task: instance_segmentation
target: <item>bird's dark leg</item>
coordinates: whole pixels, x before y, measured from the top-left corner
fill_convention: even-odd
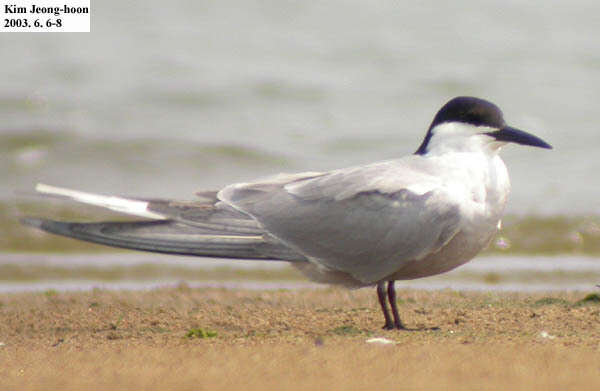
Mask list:
[[[385,289],[385,282],[379,282],[377,285],[377,293],[380,305],[382,309],[385,320],[385,324],[383,328],[389,330],[395,328],[394,324],[388,310],[387,305],[387,299]]]
[[[388,298],[392,312],[394,320],[394,327],[397,329],[406,329],[402,322],[399,316],[397,305],[395,287],[395,281],[388,281],[388,288],[387,292],[388,294]],[[386,322],[387,324],[387,319]]]

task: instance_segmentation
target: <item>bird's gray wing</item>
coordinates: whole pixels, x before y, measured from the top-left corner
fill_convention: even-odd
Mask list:
[[[422,162],[405,159],[318,174],[296,175],[285,180],[282,176],[277,180],[233,185],[225,188],[217,195],[220,199],[254,218],[268,232],[315,263],[330,269],[345,272],[364,283],[376,282],[392,274],[407,262],[420,259],[438,250],[458,232],[461,221],[458,204],[448,193],[435,177],[428,173]]]
[[[66,222],[40,218],[24,218],[21,222],[48,232],[81,240],[117,247],[156,252],[202,256],[253,259],[283,260],[297,262],[305,262],[306,258],[267,233],[252,217],[216,199],[216,192],[209,192],[201,194],[199,199],[192,201],[181,201],[165,199],[156,199],[152,200],[96,194],[40,184],[36,188],[39,193],[48,196],[63,198],[112,210],[132,216],[142,217],[151,220],[139,221],[111,221],[92,223]]]
[[[27,217],[20,220],[25,224],[55,234],[94,243],[110,246],[145,251],[172,254],[211,257],[245,259],[276,260],[284,260],[292,262],[303,262],[307,260],[301,255],[280,243],[280,241],[267,235],[252,235],[231,232],[227,234],[217,231],[212,231],[178,223],[172,220],[132,221],[108,221],[92,223],[66,222],[40,218]]]

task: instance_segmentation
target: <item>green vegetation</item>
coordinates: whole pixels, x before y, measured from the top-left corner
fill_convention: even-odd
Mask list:
[[[7,134],[0,135],[0,151],[7,153],[25,149],[53,146],[66,141],[74,135],[67,133],[59,133],[53,132],[40,131],[36,132],[30,132]]]
[[[538,306],[538,307],[550,305],[558,305],[576,307],[590,305],[600,304],[600,295],[596,293],[590,293],[583,298],[572,303],[562,298],[548,297],[541,298],[534,302],[534,306]]]
[[[599,295],[595,293],[592,293],[587,295],[582,299],[576,302],[575,305],[581,305],[596,304],[600,304],[600,295]]]
[[[549,297],[545,297],[536,301],[535,301],[534,305],[536,306],[557,305],[567,305],[567,307],[570,303],[564,299],[560,298]]]
[[[486,251],[488,253],[533,254],[539,255],[570,254],[600,255],[600,217],[568,217],[564,216],[550,217],[539,217],[535,216],[521,217],[510,216],[503,220],[503,228]]]
[[[346,326],[341,326],[336,328],[330,331],[334,334],[342,336],[346,335],[357,335],[362,334],[362,331],[353,326],[349,325],[344,325]]]
[[[203,328],[192,328],[186,333],[186,337],[191,339],[194,338],[198,338],[203,339],[208,338],[212,338],[217,336],[217,332],[215,331],[208,330]]]

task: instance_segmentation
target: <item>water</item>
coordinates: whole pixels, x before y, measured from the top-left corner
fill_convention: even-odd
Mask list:
[[[323,170],[397,157],[415,151],[437,109],[455,95],[473,95],[489,99],[501,105],[510,124],[538,135],[556,147],[553,152],[511,145],[503,153],[514,187],[506,213],[525,219],[542,214],[549,222],[557,216],[600,216],[598,110],[600,99],[600,26],[597,19],[600,3],[590,0],[551,3],[515,1],[405,2],[249,0],[163,2],[154,0],[121,2],[105,0],[92,7],[92,34],[0,34],[0,52],[4,60],[0,75],[0,205],[9,205],[40,182],[97,192],[154,197],[190,198],[197,191],[286,171]],[[410,282],[407,286],[488,289],[588,289],[598,282],[597,259],[589,262],[589,276],[583,278],[580,271],[566,271],[567,279],[553,272],[540,271],[546,278],[531,285],[538,272],[497,272],[495,257],[470,263],[457,281],[454,274]],[[138,277],[103,280],[80,264],[78,272],[65,272],[65,265],[76,258],[60,256],[59,266],[32,266],[41,278],[23,281],[2,279],[0,290],[47,289],[89,289],[94,286],[141,288],[175,284],[194,268],[168,269],[172,276],[165,280],[135,268]],[[564,236],[580,247],[590,234],[568,230]],[[11,235],[0,236],[0,249],[13,248],[2,241],[6,236],[27,242],[24,232],[10,228]],[[301,280],[286,283],[284,268],[278,281],[258,282],[263,289],[269,284],[306,284]],[[12,211],[0,226],[2,231],[17,225]],[[542,265],[534,258],[518,257],[513,261],[523,265]],[[221,284],[240,284],[245,280],[218,275]],[[209,284],[201,269],[192,284]],[[569,264],[553,258],[546,262],[562,267]],[[52,271],[66,275],[53,282],[49,276]],[[471,270],[477,264],[490,268],[483,271]],[[123,265],[119,272],[131,272],[132,266]],[[92,260],[90,254],[76,259]],[[100,263],[111,257],[103,253]],[[129,258],[118,256],[119,263]]]
[[[327,169],[401,156],[416,150],[435,111],[452,96],[466,94],[488,98],[502,106],[510,123],[539,135],[556,147],[551,152],[521,147],[508,147],[504,154],[515,185],[508,214],[600,214],[597,116],[600,99],[600,45],[597,19],[600,3],[590,0],[561,3],[502,1],[447,3],[434,2],[294,1],[188,1],[165,3],[157,0],[121,2],[105,0],[92,7],[92,34],[1,34],[0,47],[4,60],[0,75],[0,200],[14,197],[15,190],[30,190],[37,181],[101,192],[148,196],[191,197],[194,191],[284,171]]]
[[[284,262],[261,261],[245,262],[228,260],[204,259],[137,253],[107,255],[62,255],[0,254],[0,293],[55,290],[60,291],[102,289],[152,289],[178,286],[183,283],[191,287],[216,287],[232,289],[314,289],[327,286],[309,282]],[[598,258],[572,256],[546,257],[491,256],[478,258],[451,272],[441,275],[417,280],[397,282],[399,288],[472,290],[534,291],[552,291],[565,290],[596,291],[600,280],[600,262]]]

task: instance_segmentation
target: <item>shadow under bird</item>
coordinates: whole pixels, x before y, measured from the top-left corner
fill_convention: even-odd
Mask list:
[[[232,184],[218,191],[200,193],[195,201],[153,200],[97,195],[39,184],[36,189],[39,193],[66,198],[146,219],[128,222],[74,223],[24,217],[23,223],[56,234],[110,246],[162,253],[245,259],[288,261],[313,281],[354,287],[375,286],[385,320],[384,329],[404,329],[396,304],[395,281],[425,277],[449,271],[467,262],[488,245],[498,229],[510,188],[507,170],[498,153],[505,144],[512,143],[551,149],[550,145],[538,137],[507,125],[499,108],[489,101],[472,97],[457,97],[445,104],[435,116],[420,147],[414,154],[402,158],[324,172],[282,174],[252,182]]]

